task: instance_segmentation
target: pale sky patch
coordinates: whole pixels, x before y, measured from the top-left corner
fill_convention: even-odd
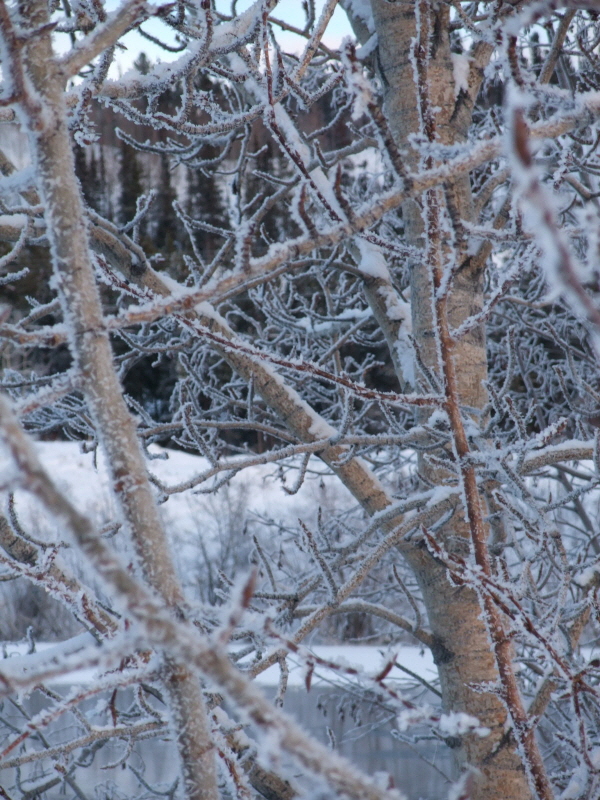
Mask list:
[[[174,61],[181,53],[170,53],[144,38],[135,30],[120,39],[120,43],[127,48],[118,52],[109,74],[110,79],[117,79],[132,67],[133,63],[141,52],[145,52],[152,63]],[[339,5],[335,11],[323,37],[323,43],[331,49],[337,49],[345,37],[353,34],[345,13]],[[271,15],[301,30],[307,21],[301,5],[298,0],[281,0]],[[301,53],[307,40],[303,37],[282,29],[274,25],[275,36],[284,51]],[[143,27],[146,32],[171,46],[176,45],[174,31],[159,20],[154,19],[146,22]],[[231,3],[227,0],[218,0],[217,9],[222,13],[230,13]],[[236,7],[238,15],[252,5],[253,0],[240,0]],[[115,0],[107,0],[105,8],[110,11],[119,7],[120,3]],[[318,18],[326,0],[316,0],[316,17]],[[66,48],[68,40],[64,36],[64,43]]]

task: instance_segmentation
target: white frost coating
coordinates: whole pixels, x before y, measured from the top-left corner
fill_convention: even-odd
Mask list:
[[[348,86],[354,97],[354,102],[352,108],[352,119],[356,121],[365,114],[368,114],[368,106],[372,99],[372,93],[369,81],[359,68],[357,69],[355,63],[348,59],[348,45],[352,43],[348,38],[343,41],[341,49],[342,62],[345,68],[345,76]]]
[[[435,714],[434,709],[430,706],[424,705],[416,708],[402,710],[398,715],[396,719],[397,728],[401,732],[405,732],[411,725],[418,725],[430,721]]]
[[[278,104],[274,109],[276,122],[286,141],[299,155],[306,169],[311,161],[311,153],[309,148],[302,139],[297,128],[282,105]],[[314,184],[320,193],[341,220],[346,220],[346,215],[339,203],[330,182],[325,175],[321,167],[317,167],[310,172],[310,176]],[[251,85],[256,86],[253,80]]]
[[[383,279],[391,283],[391,277],[384,257],[379,247],[361,238],[356,237],[355,241],[359,250],[361,258],[359,268],[361,272],[372,277]]]
[[[328,204],[336,213],[341,220],[347,221],[346,213],[340,205],[329,180],[325,175],[321,167],[318,167],[310,172],[310,176],[321,195],[326,200]]]
[[[381,287],[378,292],[384,299],[387,311],[388,318],[394,321],[401,322],[404,329],[409,332],[412,330],[411,313],[411,309],[410,304],[402,300],[389,284]]]
[[[195,306],[195,310],[199,315],[212,319],[225,326],[229,326],[227,322],[215,309],[208,301],[203,301]]]
[[[363,239],[357,237],[356,241],[361,257],[359,267],[363,274],[382,279],[386,283],[378,289],[378,293],[384,298],[387,316],[389,320],[399,323],[395,345],[396,356],[401,368],[404,381],[410,385],[415,385],[415,366],[413,349],[410,337],[412,330],[411,309],[410,304],[402,300],[393,288],[391,278],[386,261],[379,247]]]
[[[600,574],[600,564],[596,564],[585,569],[578,573],[574,579],[576,584],[583,588],[589,586],[595,579],[596,575]]]
[[[572,452],[578,450],[583,451],[588,450],[590,454],[587,458],[591,458],[591,454],[594,448],[594,440],[590,440],[570,439],[555,445],[548,446],[540,450],[536,450],[528,454],[525,459],[524,464],[527,465],[529,461],[534,461],[539,458],[542,453],[546,454],[555,461],[564,453],[567,459],[572,458]]]
[[[274,107],[275,119],[277,124],[285,135],[286,139],[294,148],[301,158],[304,163],[308,164],[311,158],[310,151],[308,147],[302,140],[296,127],[283,107],[279,104]],[[253,80],[252,85],[257,86]]]
[[[170,62],[160,62],[154,66],[150,73],[142,76],[136,69],[130,69],[117,81],[106,81],[103,86],[109,90],[114,87],[118,93],[125,91],[130,87],[139,87],[143,90],[150,90],[156,86],[157,81],[165,82],[187,72],[192,64],[198,60],[198,56],[204,44],[202,39],[190,41],[184,54],[180,58]],[[262,0],[257,0],[253,5],[234,19],[226,21],[214,27],[209,50],[210,56],[214,57],[217,53],[230,51],[236,49],[236,42],[245,38],[260,21],[263,5]]]
[[[309,317],[304,317],[297,321],[298,326],[315,336],[326,336],[348,327],[348,325],[369,319],[372,315],[370,309],[345,309],[333,319],[318,323]]]
[[[490,732],[489,728],[480,726],[479,721],[476,717],[462,712],[452,712],[442,715],[439,721],[439,729],[442,734],[446,736],[459,736],[466,733],[473,732],[482,738],[488,736]]]
[[[337,430],[319,416],[312,412],[313,420],[309,429],[308,430],[309,433],[317,438],[328,438],[337,434]]]
[[[566,297],[575,313],[592,323],[589,336],[596,353],[600,357],[600,336],[598,332],[597,310],[581,285],[587,280],[586,270],[572,247],[560,221],[561,211],[554,195],[546,190],[541,172],[531,161],[531,152],[527,158],[520,153],[515,145],[519,132],[513,128],[507,142],[513,180],[520,193],[520,204],[523,215],[523,226],[533,234],[544,255],[540,262],[544,268],[549,289],[550,297],[562,295]],[[531,98],[512,87],[508,93],[507,115],[509,119],[517,120],[529,106]]]
[[[429,500],[426,507],[432,507],[457,494],[458,492],[457,487],[443,486],[438,486],[433,489]]]
[[[436,408],[430,415],[426,423],[431,427],[443,426],[441,428],[446,428],[449,424],[448,414],[442,409]],[[476,433],[480,433],[478,429],[476,429]]]
[[[249,93],[253,95],[258,102],[264,105],[265,109],[272,110],[275,117],[275,122],[287,146],[293,150],[299,157],[306,171],[312,158],[310,149],[302,139],[296,126],[283,106],[279,103],[274,107],[270,105],[266,90],[252,77],[248,77],[247,68],[242,59],[237,54],[231,54],[229,60],[232,71],[246,78],[244,84]],[[346,221],[346,215],[339,203],[332,186],[321,167],[316,167],[309,173],[314,185],[321,196],[340,219]]]
[[[225,712],[223,708],[219,706],[215,706],[210,712],[220,728],[225,731],[231,731],[236,744],[240,749],[252,747],[252,742],[242,729],[241,730],[234,720]]]
[[[468,82],[470,66],[470,60],[468,56],[463,54],[452,53],[451,55],[453,68],[454,84],[454,93],[456,99],[461,91],[468,92]]]
[[[27,224],[28,216],[20,213],[14,214],[6,214],[0,215],[0,226],[4,226],[17,227],[22,228]]]
[[[169,276],[168,274],[161,272],[160,275],[161,280],[169,290],[171,294],[176,297],[182,296],[186,294],[192,294],[193,292]]]
[[[18,193],[32,187],[36,186],[36,174],[34,168],[30,166],[26,168],[6,176],[0,174],[0,187],[4,196],[8,200],[12,199],[13,202],[18,202]]]
[[[341,0],[341,5],[351,17],[356,17],[365,24],[371,33],[375,29],[370,0]]]
[[[211,50],[229,49],[230,47],[234,46],[236,41],[244,37],[257,25],[261,18],[264,4],[262,0],[256,0],[255,3],[233,20],[222,23],[215,28],[211,44]]]
[[[70,665],[76,665],[88,655],[98,652],[98,643],[92,634],[86,632],[56,644],[36,643],[36,652],[29,654],[22,652],[25,646],[22,642],[8,646],[8,658],[1,661],[1,672],[9,681],[11,676],[22,678],[29,674],[44,673],[56,669],[57,673],[49,682],[54,684],[63,683],[84,683],[94,678],[96,672],[96,668],[80,669],[70,669]]]
[[[446,800],[462,800],[470,795],[469,786],[473,776],[476,771],[472,766],[470,769],[465,770],[458,780],[450,787]]]
[[[378,38],[377,34],[373,34],[363,46],[357,49],[356,54],[358,60],[363,61],[367,59],[376,49],[378,45]]]
[[[396,350],[404,379],[409,386],[414,386],[416,382],[415,375],[415,364],[412,344],[409,338],[409,332],[403,327],[399,332],[398,339],[396,345]]]

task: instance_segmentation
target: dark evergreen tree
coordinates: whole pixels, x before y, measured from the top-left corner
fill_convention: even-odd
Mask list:
[[[148,74],[152,66],[152,62],[148,58],[145,52],[141,52],[137,58],[133,63],[134,68],[141,74],[144,75]]]
[[[135,216],[137,209],[137,199],[143,194],[142,173],[137,151],[126,142],[121,140],[120,145],[118,182],[119,180],[119,221],[123,224],[127,223]]]
[[[192,219],[218,227],[224,227],[226,218],[226,212],[222,193],[213,174],[206,174],[200,169],[189,169],[188,176],[186,211]],[[210,263],[223,243],[223,238],[217,234],[206,230],[194,230],[195,245],[205,261]]]
[[[93,147],[89,148],[89,152],[79,144],[75,144],[74,148],[75,164],[76,172],[80,182],[82,190],[86,203],[90,205],[93,210],[101,214],[106,205],[105,190],[106,182],[101,179],[99,171],[99,165]]]
[[[257,198],[254,202],[258,205],[258,199],[265,194],[273,194],[279,186],[275,183],[266,189],[264,176],[271,176],[280,179],[284,177],[284,171],[278,149],[272,138],[260,121],[256,121],[251,135],[249,152],[257,154],[249,158],[247,166],[247,176],[244,182],[245,193],[244,204],[249,203],[253,198]],[[279,239],[283,229],[281,225],[281,216],[288,220],[289,214],[285,205],[275,204],[266,215],[261,227],[262,239],[265,250],[269,243]]]
[[[153,234],[152,239],[157,250],[161,251],[166,260],[170,254],[176,249],[181,249],[182,243],[180,232],[180,224],[173,206],[174,202],[177,198],[176,192],[172,184],[169,161],[166,154],[161,154],[160,159],[160,173],[157,196],[154,201],[151,214]]]
[[[99,184],[101,188],[99,207],[98,212],[107,218],[112,220],[114,211],[113,207],[112,192],[112,187],[107,176],[104,149],[101,145],[99,149],[99,154],[97,162],[97,171]]]

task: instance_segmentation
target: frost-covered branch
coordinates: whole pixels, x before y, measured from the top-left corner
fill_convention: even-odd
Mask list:
[[[363,777],[349,762],[306,737],[295,723],[274,708],[230,662],[226,654],[212,641],[203,641],[192,626],[176,621],[128,571],[110,552],[87,520],[56,489],[40,464],[31,446],[26,440],[5,398],[0,398],[0,423],[4,440],[15,462],[19,466],[21,478],[27,488],[35,493],[50,511],[64,520],[81,549],[106,583],[117,594],[122,605],[141,627],[143,634],[152,644],[161,649],[169,646],[181,659],[193,664],[214,680],[236,701],[242,706],[257,725],[272,730],[277,736],[282,747],[307,768],[322,776],[337,789],[356,799],[377,800],[402,797],[396,790],[389,792],[383,791],[373,782]],[[98,738],[107,735],[102,731],[98,731]],[[156,728],[156,722],[147,724]]]

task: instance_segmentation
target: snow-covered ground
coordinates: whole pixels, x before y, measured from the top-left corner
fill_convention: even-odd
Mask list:
[[[403,667],[429,681],[435,681],[436,671],[430,651],[411,646],[398,646],[388,651],[382,647],[358,645],[316,645],[304,651],[314,653],[319,659],[336,664],[341,669],[332,669],[316,662],[310,685],[337,685],[356,682],[357,677],[350,673],[345,672],[345,668],[354,669],[366,677],[375,677],[386,665],[392,657]],[[301,687],[305,685],[306,668],[302,660],[293,653],[287,657],[289,672],[288,687]],[[257,677],[257,682],[265,686],[276,686],[279,680],[279,668],[276,664]],[[407,679],[407,674],[398,669],[393,669],[385,680],[403,682]]]
[[[296,526],[299,517],[309,525],[313,522],[319,507],[330,510],[350,507],[353,501],[336,480],[327,475],[309,474],[297,493],[291,496],[285,492],[274,465],[261,465],[246,469],[212,495],[195,493],[194,489],[171,495],[160,507],[179,567],[186,582],[191,583],[203,557],[199,543],[210,558],[223,546],[223,537],[240,535],[244,526],[260,531],[261,521],[266,517],[282,525]],[[119,518],[110,489],[110,482],[102,454],[84,453],[76,442],[39,442],[37,448],[42,462],[56,483],[80,509],[100,525]],[[389,652],[377,647],[346,645],[342,646],[316,646],[311,650],[321,659],[357,669],[366,675],[375,676],[392,654],[409,670],[428,680],[435,679],[435,670],[431,656],[417,647],[403,646]],[[180,484],[210,467],[206,459],[179,451],[167,450],[154,445],[150,449],[155,458],[150,463],[150,470],[166,488]],[[28,493],[19,490],[14,498],[21,525],[35,538],[47,541],[60,541],[63,537],[60,527]],[[5,655],[19,660],[10,664],[11,673],[20,664],[33,667],[38,658],[25,657],[26,644],[5,645]],[[335,670],[316,664],[312,684],[351,680],[342,670]],[[306,669],[297,655],[289,654],[289,686],[304,686]],[[56,683],[85,683],[95,676],[94,670],[90,669],[55,678]],[[256,681],[265,686],[277,686],[280,668],[276,665],[259,675]],[[65,645],[36,644],[42,660],[45,649],[54,647],[58,653]],[[395,668],[389,677],[398,679],[406,674]],[[75,566],[80,562],[74,550],[69,558]]]
[[[40,459],[59,487],[67,491],[77,489],[72,499],[83,511],[97,508],[108,499],[108,479],[104,458],[100,449],[97,453],[97,458],[91,453],[84,453],[80,443],[64,441],[41,442],[34,443]],[[150,463],[150,472],[166,484],[180,483],[205,470],[210,466],[206,458],[176,450],[171,450],[152,444],[149,449],[152,456]],[[279,505],[295,499],[287,495],[277,486],[275,481],[268,481],[268,476],[274,474],[275,469],[272,465],[264,467],[254,467],[244,472],[253,474],[255,486],[257,481],[261,483],[261,493],[253,497],[258,508],[272,507],[272,501],[274,497]],[[296,498],[304,496],[307,489],[303,486]],[[264,494],[262,490],[274,492],[274,494]],[[177,504],[177,495],[170,498]],[[232,481],[240,481],[237,475]],[[81,480],[85,473],[85,483]]]
[[[349,493],[329,474],[309,474],[297,493],[292,495],[285,492],[276,465],[267,464],[250,467],[237,474],[214,494],[198,493],[196,487],[170,496],[160,507],[183,583],[187,588],[197,586],[204,576],[207,558],[223,568],[218,559],[236,558],[238,563],[251,548],[253,533],[260,539],[266,518],[276,524],[296,527],[299,517],[309,526],[314,525],[319,508],[326,512],[348,508],[354,505]],[[84,453],[77,442],[38,442],[37,447],[41,461],[58,486],[78,508],[100,526],[119,520],[119,514],[110,490],[110,481],[102,453]],[[150,471],[166,489],[184,483],[211,467],[207,459],[183,452],[151,445]],[[19,490],[15,495],[16,509],[23,527],[34,538],[50,542],[64,540],[64,534],[56,523],[30,494]],[[118,536],[113,540],[117,549],[127,558],[126,536]],[[212,482],[223,477],[219,475],[197,487],[205,492]],[[80,572],[80,560],[74,555],[69,565]],[[287,480],[288,488],[292,485],[296,476],[294,472]],[[5,483],[0,463],[0,487]],[[6,463],[5,470],[13,469]]]
[[[305,687],[306,669],[304,656],[312,653],[327,664],[315,663],[310,685],[316,686],[341,685],[354,683],[361,678],[374,678],[393,657],[399,665],[428,681],[435,681],[436,670],[430,651],[411,646],[399,646],[389,650],[374,646],[348,645],[316,645],[303,651],[302,658],[291,652],[287,658],[289,671],[288,688]],[[36,652],[29,655],[27,642],[9,643],[3,646],[4,658],[9,660],[8,664],[10,672],[24,674],[42,664],[47,664],[54,655],[61,659],[90,643],[92,638],[85,634],[61,643],[36,643]],[[54,677],[48,682],[52,685],[74,685],[92,683],[98,676],[94,668],[76,670]],[[279,682],[280,671],[278,665],[274,665],[257,676],[256,682],[265,687],[276,687]],[[386,678],[387,682],[404,683],[408,678],[407,673],[395,667]],[[6,670],[6,661],[0,661],[0,671]],[[359,672],[358,677],[352,670]]]
[[[425,770],[413,751],[390,735],[394,715],[382,719],[365,704],[363,688],[373,687],[371,681],[391,659],[414,676],[395,666],[386,677],[387,685],[401,692],[415,686],[414,675],[434,684],[436,672],[430,652],[410,646],[311,645],[287,656],[289,673],[284,708],[314,735],[324,742],[333,734],[339,750],[367,772],[388,771],[398,780],[408,778],[410,800],[440,794],[446,786],[437,769],[450,770],[446,753],[428,748],[428,759],[436,761],[436,770]],[[241,551],[240,542],[249,541],[244,552],[250,552],[252,533],[267,542],[273,530],[264,523],[267,518],[290,531],[296,530],[298,518],[313,526],[320,506],[327,512],[354,508],[354,502],[336,479],[324,474],[309,474],[297,494],[286,494],[276,465],[261,465],[244,470],[214,494],[197,494],[194,489],[171,495],[160,507],[181,573],[191,595],[194,580],[200,581],[200,560],[220,557],[226,540]],[[81,659],[103,658],[91,635],[84,633],[57,643],[37,642],[35,653],[28,653],[28,642],[4,643],[0,674],[22,678],[53,670],[46,684],[64,697],[78,694],[82,688],[106,686],[109,697],[112,661],[86,662]],[[37,443],[41,461],[62,491],[99,526],[119,519],[102,454],[83,453],[79,444],[70,442]],[[168,451],[152,445],[151,452],[157,457],[149,462],[150,470],[166,489],[186,481],[210,467],[206,459],[177,451]],[[117,787],[123,796],[133,796],[139,789],[135,775],[108,767],[122,756],[122,742],[107,745],[91,771],[78,777],[83,786]],[[145,780],[159,784],[176,778],[175,759],[171,744],[158,739],[139,743],[132,757],[134,765],[143,765]],[[20,522],[30,534],[44,541],[61,541],[65,536],[58,523],[25,492],[19,491],[14,499]],[[275,664],[254,679],[270,697],[277,693],[281,668]],[[62,552],[74,570],[81,570],[81,560],[75,547]],[[25,701],[33,714],[40,713],[45,706],[35,692]],[[127,556],[125,536],[119,533],[110,540],[123,556]],[[0,464],[0,486],[11,471],[10,464]],[[12,785],[15,776],[9,770],[0,777],[2,785]],[[306,692],[307,661],[311,661],[311,690]],[[61,720],[50,728],[50,736],[61,736]],[[293,485],[297,472],[287,474],[287,488]],[[246,661],[240,662],[242,670],[250,664]],[[94,664],[80,669],[81,663]]]
[[[352,505],[351,496],[328,474],[309,474],[297,493],[292,495],[285,492],[277,473],[277,466],[268,464],[247,468],[214,494],[197,493],[195,489],[172,495],[160,506],[167,529],[174,541],[183,542],[188,534],[201,532],[207,545],[219,531],[219,521],[229,508],[244,514],[247,519],[263,516],[294,525],[299,517],[304,520],[313,516],[318,508],[342,508]],[[37,442],[37,450],[43,464],[57,485],[83,513],[90,515],[97,524],[103,524],[118,516],[110,490],[110,482],[102,453],[84,453],[77,442]],[[211,467],[207,459],[183,452],[151,445],[150,451],[155,458],[150,462],[150,473],[168,488],[183,483]],[[34,527],[39,535],[51,535],[56,526],[48,520],[46,512],[26,492],[18,491],[14,497],[23,522]],[[210,484],[210,480],[199,487],[204,491]],[[288,488],[293,481],[293,477],[287,481]]]

